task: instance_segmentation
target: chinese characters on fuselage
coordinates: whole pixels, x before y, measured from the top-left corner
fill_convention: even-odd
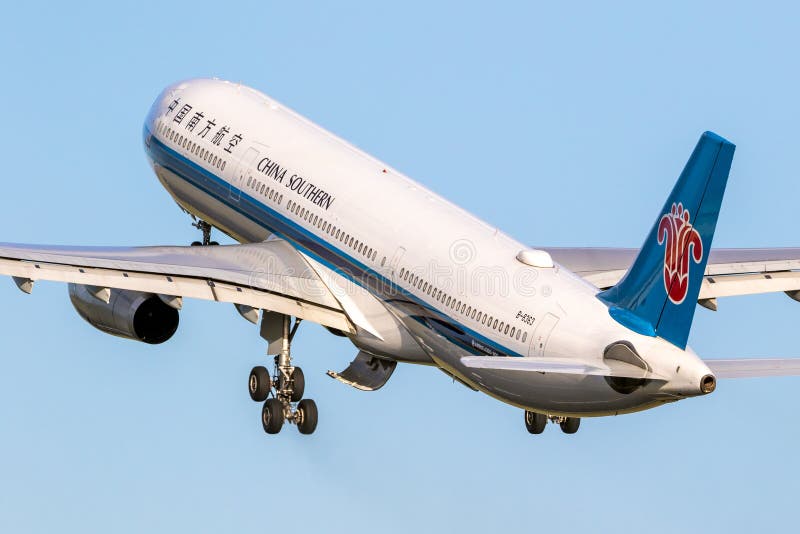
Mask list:
[[[202,139],[206,139],[210,135],[210,142],[217,147],[226,144],[224,151],[230,154],[243,140],[242,134],[238,133],[228,136],[231,132],[230,127],[226,125],[218,127],[214,118],[209,118],[201,111],[193,110],[193,106],[187,103],[181,104],[180,99],[174,99],[168,107],[164,117],[172,116],[172,122],[183,126],[186,131],[193,134]],[[314,204],[328,210],[332,204],[335,198],[297,173],[290,174],[287,179],[287,168],[267,156],[258,161],[257,170],[261,173],[288,188]]]
[[[238,133],[226,138],[230,132],[229,126],[223,125],[217,129],[215,119],[208,119],[203,112],[199,111],[192,112],[193,106],[189,104],[184,104],[178,109],[180,103],[180,99],[175,99],[170,104],[164,116],[167,117],[174,113],[173,122],[179,125],[183,124],[185,130],[193,134],[199,125],[203,123],[203,127],[199,129],[195,135],[205,140],[209,134],[214,131],[210,141],[214,145],[220,147],[224,140],[227,145],[223,150],[229,154],[233,154],[233,149],[243,140],[243,136]]]

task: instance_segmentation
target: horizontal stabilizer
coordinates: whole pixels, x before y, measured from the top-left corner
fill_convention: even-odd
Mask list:
[[[590,363],[579,360],[573,360],[564,358],[554,359],[507,357],[479,356],[469,356],[461,358],[461,363],[471,368],[498,370],[521,371],[547,373],[628,378],[645,379],[664,379],[660,376],[636,366],[622,362],[614,361],[609,365],[605,362]]]
[[[782,376],[800,376],[800,358],[793,358],[791,359],[718,359],[704,360],[704,363],[710,368],[717,378],[742,378],[759,377]]]

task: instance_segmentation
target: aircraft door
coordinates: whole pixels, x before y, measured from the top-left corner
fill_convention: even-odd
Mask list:
[[[229,197],[236,202],[239,202],[242,190],[246,187],[247,178],[251,176],[253,171],[255,162],[259,154],[257,149],[250,147],[243,155],[235,172],[234,176],[232,176],[230,184]]]
[[[551,313],[547,313],[538,324],[534,331],[529,348],[528,357],[542,357],[544,356],[547,343],[552,332],[559,320],[559,318]]]

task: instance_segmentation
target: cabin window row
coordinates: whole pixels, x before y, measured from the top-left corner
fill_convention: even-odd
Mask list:
[[[479,324],[487,326],[508,337],[524,343],[527,339],[527,332],[496,317],[477,309],[439,289],[411,271],[401,267],[400,279],[419,290],[448,308]]]
[[[294,201],[287,202],[287,209],[301,219],[337,240],[343,244],[367,259],[375,261],[377,257],[377,251],[363,242],[321,217]]]
[[[278,191],[269,187],[264,183],[251,176],[248,176],[247,186],[256,193],[259,193],[272,201],[274,200],[277,204],[281,205],[283,198],[283,194],[278,193]]]
[[[217,156],[211,151],[204,148],[198,143],[193,141],[170,127],[164,126],[162,122],[159,126],[159,133],[163,134],[166,139],[196,156],[217,169],[224,171],[226,164],[226,160]]]

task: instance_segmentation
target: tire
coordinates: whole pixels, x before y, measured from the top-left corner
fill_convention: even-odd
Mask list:
[[[580,424],[580,418],[575,418],[569,417],[560,424],[561,430],[566,434],[573,434],[577,432],[579,428]]]
[[[312,434],[316,429],[318,421],[318,410],[315,402],[310,399],[304,399],[299,402],[297,409],[301,416],[301,420],[298,424],[299,433],[306,435]]]
[[[214,241],[210,241],[209,244],[209,246],[218,246],[219,244],[218,242]]]
[[[525,410],[525,422],[528,432],[532,434],[541,434],[544,430],[547,423],[547,419],[546,415],[539,413]]]
[[[304,374],[301,368],[296,367],[292,374],[292,382],[293,380],[292,388],[293,390],[291,398],[291,402],[299,402],[303,398],[305,386]]]
[[[283,405],[277,398],[270,398],[263,404],[261,420],[264,431],[269,434],[275,434],[279,433],[283,425],[284,420]]]
[[[191,243],[191,246],[202,246],[202,243],[198,241],[195,241]]]
[[[251,399],[257,402],[262,402],[266,400],[271,390],[271,378],[266,368],[262,366],[256,366],[251,371],[248,382],[248,388]]]
[[[292,394],[290,400],[292,402],[298,402],[303,398],[305,385],[304,375],[301,368],[295,367],[292,375]],[[283,375],[281,373],[280,383],[281,389],[285,388]]]

